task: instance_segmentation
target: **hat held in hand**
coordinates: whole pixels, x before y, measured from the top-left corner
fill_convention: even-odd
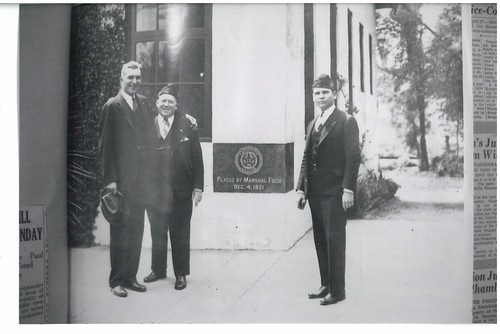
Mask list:
[[[117,226],[123,224],[128,218],[130,213],[129,208],[127,202],[121,193],[117,191],[116,193],[111,192],[105,190],[100,200],[101,211],[106,220],[112,225],[116,225]]]

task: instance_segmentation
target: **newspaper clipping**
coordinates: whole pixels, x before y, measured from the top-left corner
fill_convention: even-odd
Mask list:
[[[497,138],[496,130],[497,90],[497,67],[497,4],[472,4],[471,9],[472,27],[472,54],[474,114],[474,246],[473,297],[473,323],[497,323],[497,270],[496,266],[497,254],[497,239],[496,235],[497,227],[496,217],[497,213],[497,185],[496,178],[497,170],[496,166],[497,156],[496,146]]]
[[[47,278],[48,280],[46,231],[45,212],[44,206],[34,206],[30,207],[21,207],[19,211],[19,238],[20,243],[19,264],[19,320],[21,324],[37,324],[46,323],[47,309]]]

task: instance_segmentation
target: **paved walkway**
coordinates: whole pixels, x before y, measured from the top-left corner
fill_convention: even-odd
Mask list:
[[[347,300],[335,305],[320,306],[318,300],[307,300],[307,292],[318,287],[318,272],[311,232],[288,251],[192,251],[192,273],[188,278],[188,287],[182,291],[173,290],[174,281],[170,265],[167,279],[150,284],[146,293],[130,292],[128,298],[119,298],[112,295],[107,286],[107,277],[109,270],[109,249],[105,247],[71,250],[71,322],[76,323],[394,323],[468,323],[471,316],[470,269],[464,260],[470,253],[465,239],[469,237],[457,231],[458,222],[412,224],[399,221],[350,221],[348,227],[346,284]],[[140,279],[149,273],[150,249],[143,252],[139,274]]]
[[[346,300],[335,305],[320,306],[318,300],[308,300],[307,293],[319,287],[319,275],[311,232],[307,233],[294,247],[287,251],[240,251],[192,250],[191,255],[191,274],[188,278],[188,287],[181,291],[174,290],[174,279],[170,261],[166,280],[149,284],[147,293],[130,292],[128,298],[119,298],[112,295],[107,284],[109,269],[109,247],[98,247],[71,250],[71,274],[70,323],[196,323],[200,324],[223,323],[470,323],[472,300],[471,281],[472,253],[471,227],[464,221],[460,181],[407,175],[402,178],[396,172],[392,176],[402,187],[398,193],[400,203],[391,215],[380,219],[348,221],[347,229]],[[151,250],[144,248],[138,275],[139,281],[149,273]]]

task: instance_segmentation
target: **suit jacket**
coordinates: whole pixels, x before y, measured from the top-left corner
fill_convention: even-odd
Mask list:
[[[313,162],[313,136],[314,126],[317,118],[310,122],[307,128],[306,135],[306,146],[301,167],[297,188],[305,193],[307,198],[308,190],[308,184],[312,175],[322,182],[317,184],[314,190],[316,194],[327,195],[333,195],[339,186],[355,191],[360,161],[359,130],[355,118],[336,108],[325,123],[319,135],[319,139],[315,159]]]
[[[195,188],[203,191],[204,183],[204,168],[201,147],[198,134],[195,130],[191,129],[191,122],[182,114],[176,113],[174,120],[169,132],[167,139],[163,140],[160,135],[154,119],[148,123],[147,130],[151,147],[150,154],[149,174],[150,178],[150,189],[153,200],[153,204],[161,209],[163,209],[171,203],[161,203],[169,198],[186,200],[191,199],[192,193]]]
[[[137,184],[142,176],[144,166],[146,159],[146,141],[144,125],[154,117],[149,103],[146,97],[136,94],[140,110],[140,114],[134,116],[133,112],[120,92],[119,94],[108,100],[102,109],[100,120],[99,157],[102,176],[103,180],[106,185],[112,182],[117,182],[119,190],[125,194],[130,193],[138,197],[144,194],[135,194]]]

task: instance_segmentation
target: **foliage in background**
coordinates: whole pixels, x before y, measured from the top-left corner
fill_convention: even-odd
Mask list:
[[[360,174],[357,181],[357,186],[355,200],[355,205],[352,209],[348,210],[348,218],[362,218],[369,211],[376,208],[389,199],[393,198],[399,186],[393,181],[389,179],[384,179],[381,172],[368,169],[368,160],[365,149],[368,130],[361,135],[360,148],[361,164],[366,172]],[[335,79],[337,82],[337,89],[343,96],[346,102],[345,107],[346,112],[351,115],[357,114],[359,110],[354,104],[349,101],[349,97],[345,90],[347,82],[338,72]]]
[[[359,110],[354,104],[350,102],[349,95],[348,97],[349,94],[345,92],[345,87],[347,86],[347,82],[345,78],[341,75],[337,73],[335,78],[333,79],[337,81],[337,91],[339,91],[343,96],[345,103],[345,110],[349,115],[353,115],[358,114]]]
[[[464,161],[463,156],[458,155],[454,153],[447,152],[439,156],[437,156],[432,159],[431,166],[431,170],[436,172],[438,176],[464,177]]]
[[[381,173],[378,174],[374,171],[368,170],[367,173],[362,174],[358,179],[357,183],[356,200],[354,209],[348,211],[348,218],[363,218],[369,211],[379,207],[383,203],[393,198],[399,187],[399,185],[390,179],[384,179]]]
[[[364,153],[364,149],[366,141],[366,133],[364,133],[361,138],[360,146],[361,158],[361,164],[366,172],[362,173],[358,176],[355,195],[355,205],[352,209],[348,210],[348,218],[363,218],[367,213],[369,211],[378,207],[383,203],[394,197],[399,185],[390,179],[385,179],[381,171],[376,171],[368,168],[366,154]]]
[[[102,184],[100,179],[97,152],[99,130],[98,126],[100,111],[102,107],[108,99],[116,94],[119,88],[119,81],[121,66],[124,62],[126,53],[125,42],[125,12],[124,5],[81,5],[73,8],[72,16],[68,118],[67,176],[68,192],[68,242],[71,247],[88,246],[94,243],[93,231]]]
[[[459,154],[460,150],[458,146],[459,139],[463,134],[463,84],[462,41],[462,29],[461,8],[460,4],[456,4],[444,9],[440,17],[436,32],[436,36],[433,40],[429,50],[430,57],[433,70],[432,80],[430,86],[433,97],[439,100],[442,116],[455,124],[457,140],[456,154]]]
[[[418,124],[418,134],[411,131],[411,137],[406,139],[410,147],[414,145],[415,139],[419,136],[417,151],[420,161],[420,170],[424,171],[429,169],[429,164],[427,152],[426,135],[427,128],[425,110],[428,103],[426,97],[430,94],[427,90],[427,84],[431,70],[428,65],[429,61],[424,51],[422,38],[424,27],[420,18],[419,9],[421,5],[417,4],[401,4],[391,11],[390,16],[377,21],[377,33],[398,40],[397,49],[387,50],[387,43],[382,37],[379,41],[378,48],[383,50],[379,53],[387,56],[392,53],[395,62],[383,69],[394,78],[395,90],[402,100],[405,110],[405,115],[408,122],[408,131],[415,130],[413,125]]]
[[[389,92],[385,91],[384,95],[395,95],[391,98],[394,106],[395,125],[401,129],[405,136],[406,143],[411,150],[415,151],[420,160],[419,168],[423,171],[429,169],[429,160],[427,150],[426,136],[430,123],[426,114],[426,109],[429,104],[437,100],[441,102],[439,112],[448,120],[456,123],[457,138],[462,132],[461,123],[463,119],[462,96],[462,88],[461,33],[461,5],[448,5],[440,16],[436,32],[422,21],[420,13],[421,4],[400,4],[392,9],[389,16],[377,15],[377,30],[378,50],[381,60],[381,68],[393,81],[394,91]],[[423,38],[425,32],[432,36],[431,45],[427,46]]]

